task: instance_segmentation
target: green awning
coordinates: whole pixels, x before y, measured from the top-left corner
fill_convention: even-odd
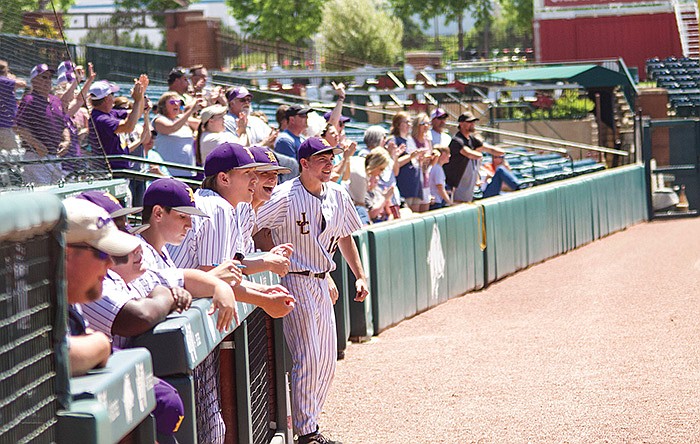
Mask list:
[[[493,73],[492,78],[521,83],[529,82],[538,83],[550,83],[561,81],[578,84],[585,88],[610,87],[621,86],[625,92],[629,103],[635,103],[631,93],[634,89],[628,78],[623,74],[598,65],[590,64],[583,64],[579,65],[572,65],[556,66],[522,69]]]

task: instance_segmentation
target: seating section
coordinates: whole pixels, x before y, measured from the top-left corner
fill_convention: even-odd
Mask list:
[[[657,86],[668,90],[669,102],[678,117],[700,116],[700,63],[699,59],[669,57],[662,60],[655,58],[647,60],[646,64],[647,78],[656,82]]]

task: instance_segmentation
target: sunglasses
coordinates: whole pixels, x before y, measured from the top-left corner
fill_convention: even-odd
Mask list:
[[[100,250],[88,245],[72,244],[71,247],[74,248],[79,249],[88,250],[92,251],[95,257],[96,258],[101,261],[105,261],[111,258],[112,256]]]
[[[424,126],[428,126],[431,124],[428,122],[422,122],[418,125]]]
[[[173,105],[178,104],[176,105],[183,106],[184,106],[184,102],[181,100],[174,99],[170,99],[169,101],[168,99],[168,104]]]

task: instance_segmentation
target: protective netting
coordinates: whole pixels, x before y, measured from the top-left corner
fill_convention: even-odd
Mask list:
[[[197,435],[198,443],[222,443],[225,435],[225,427],[221,413],[219,378],[219,349],[216,348],[194,369],[193,374],[195,389]]]
[[[49,3],[47,11],[30,13],[20,10],[20,2],[9,2],[2,6],[2,20],[0,24],[0,113],[0,189],[47,185],[60,185],[67,182],[87,182],[111,177],[111,173],[102,151],[88,142],[90,112],[87,107],[87,88],[82,88],[90,74],[89,66],[83,66],[76,46],[63,40],[61,15],[53,12],[53,2]]]

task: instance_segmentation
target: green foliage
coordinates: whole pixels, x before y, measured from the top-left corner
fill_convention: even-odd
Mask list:
[[[56,27],[53,20],[42,18],[38,18],[36,21],[36,26],[32,27],[24,25],[19,33],[21,35],[56,40],[60,39],[61,35],[59,31]]]
[[[298,0],[290,1],[268,0],[226,0],[227,5],[245,33],[253,37],[273,41],[278,40],[294,44],[309,38],[318,31],[323,18],[322,13],[325,0]]]
[[[565,90],[560,98],[555,101],[551,110],[537,109],[531,111],[527,111],[520,109],[513,110],[512,116],[514,119],[529,120],[568,119],[576,119],[584,117],[593,111],[595,105],[593,101],[584,96],[580,95],[578,91],[574,90]]]
[[[44,0],[0,0],[0,32],[14,34],[19,34],[22,29],[22,17],[24,13],[42,10],[52,10],[51,2]],[[54,0],[53,3],[57,12],[65,12],[74,2],[74,0]]]
[[[321,31],[329,54],[336,57],[343,55],[381,65],[391,65],[397,62],[402,56],[402,47],[403,25],[399,19],[391,16],[388,12],[382,9],[377,0],[356,0],[352,1],[338,0],[331,0],[326,5],[324,12],[324,25]]]
[[[99,28],[89,30],[87,34],[79,40],[81,44],[99,44],[137,48],[146,49],[164,49],[161,47],[157,47],[149,41],[148,37],[131,31],[117,31],[113,29]]]
[[[505,27],[510,29],[514,32],[519,34],[532,36],[533,31],[532,24],[534,16],[532,0],[498,0],[503,9],[503,18],[506,24]]]

